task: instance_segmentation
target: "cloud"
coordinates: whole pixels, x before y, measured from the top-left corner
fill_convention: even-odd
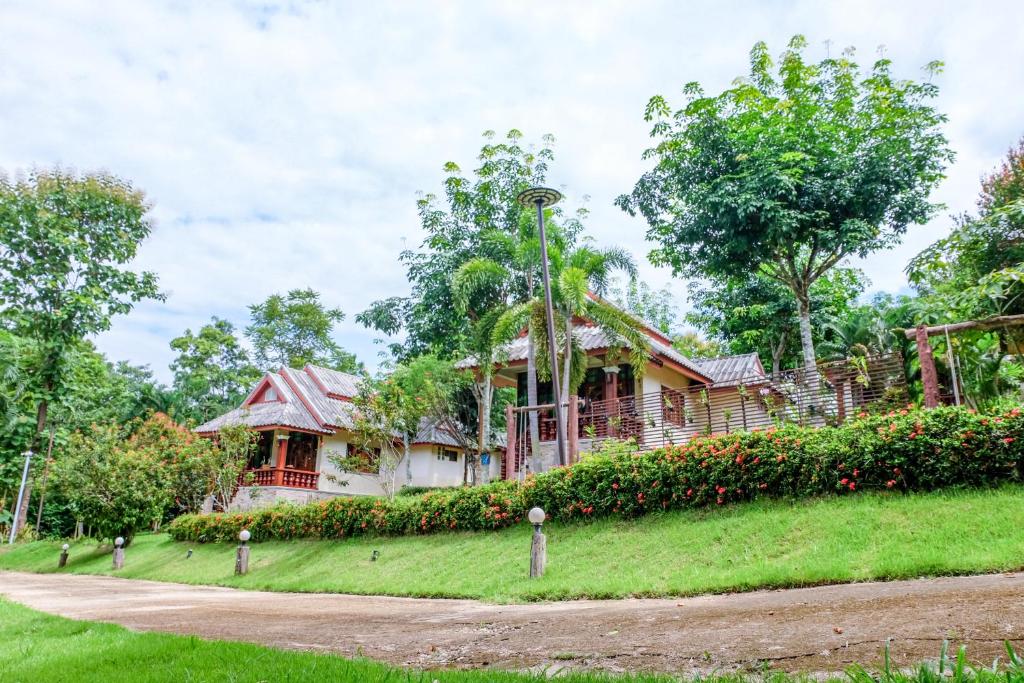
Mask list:
[[[156,231],[140,252],[140,266],[157,271],[169,296],[166,304],[145,304],[96,341],[113,358],[148,364],[168,379],[169,338],[215,314],[244,326],[249,305],[276,291],[311,285],[350,314],[337,339],[369,362],[375,362],[374,336],[351,319],[374,299],[408,292],[397,253],[422,239],[415,212],[416,191],[439,191],[443,161],[452,160],[472,169],[484,130],[519,128],[532,140],[551,132],[559,141],[550,180],[574,198],[590,195],[590,231],[601,243],[624,245],[642,259],[649,250],[643,224],[612,205],[646,167],[639,155],[648,143],[642,108],[655,92],[678,101],[682,84],[697,79],[713,92],[744,72],[752,42],[764,38],[776,53],[795,32],[807,35],[816,53],[856,44],[862,61],[873,59],[880,44],[903,76],[920,77],[919,67],[934,58],[947,61],[939,106],[950,116],[947,132],[959,158],[935,196],[953,213],[972,209],[980,175],[991,167],[1023,132],[1019,115],[1024,106],[1024,45],[1016,34],[1024,19],[1020,3],[867,3],[591,3],[263,3],[110,2],[104,3],[13,0],[0,6],[0,167],[8,170],[59,163],[81,169],[102,168],[133,180],[153,201]],[[905,287],[902,269],[908,257],[950,228],[946,215],[910,231],[901,247],[859,263],[879,290]],[[645,264],[642,274],[656,286],[671,281],[668,273]]]

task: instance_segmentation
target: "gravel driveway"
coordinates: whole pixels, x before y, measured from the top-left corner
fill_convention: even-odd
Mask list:
[[[72,618],[113,622],[132,628],[258,643],[276,647],[362,655],[404,666],[526,669],[537,666],[681,672],[758,668],[763,663],[788,671],[837,671],[854,662],[879,663],[886,638],[891,640],[895,664],[902,665],[937,656],[943,640],[967,644],[970,660],[989,663],[1003,652],[1004,639],[1024,650],[1024,573],[843,585],[668,600],[579,601],[500,606],[467,600],[431,600],[327,594],[272,593],[79,575],[42,575],[0,571],[0,593],[32,608]]]

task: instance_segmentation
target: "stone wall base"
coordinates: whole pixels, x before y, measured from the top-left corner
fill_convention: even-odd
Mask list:
[[[297,504],[303,504],[321,501],[346,494],[286,487],[263,486],[261,487],[240,487],[235,495],[229,508],[229,512],[243,512],[268,507],[282,501]]]

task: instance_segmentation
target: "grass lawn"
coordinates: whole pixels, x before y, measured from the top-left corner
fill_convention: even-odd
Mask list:
[[[497,532],[444,534],[414,537],[256,543],[253,547],[248,576],[233,576],[234,546],[223,544],[177,544],[164,535],[140,535],[126,553],[126,565],[117,576],[264,590],[330,592],[435,597],[464,597],[498,601],[549,600],[635,596],[670,596],[867,580],[1004,571],[1024,568],[1024,486],[1006,486],[998,489],[922,494],[862,494],[798,502],[766,501],[711,510],[665,513],[628,521],[608,519],[576,524],[548,523],[548,569],[542,580],[528,580],[529,525]],[[58,542],[36,542],[0,552],[0,569],[57,572]],[[74,544],[67,572],[112,574],[109,550],[89,541]],[[373,549],[382,553],[376,562],[369,561]]]

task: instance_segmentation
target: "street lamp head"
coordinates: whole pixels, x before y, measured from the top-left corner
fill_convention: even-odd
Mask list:
[[[66,552],[69,550],[70,546],[68,543],[64,543],[62,546],[62,550]]]
[[[554,189],[542,187],[535,187],[524,190],[517,196],[517,200],[521,205],[531,207],[539,206],[543,208],[556,204],[562,199],[561,193]]]
[[[539,507],[533,507],[528,513],[529,522],[535,525],[540,525],[545,521],[546,517],[544,510]]]
[[[29,449],[22,453],[27,458],[31,458],[34,454],[33,449]]]
[[[251,537],[251,533],[247,529],[243,529],[239,534],[239,539],[242,543],[246,543]]]
[[[115,546],[118,548],[122,547],[124,544],[125,540],[122,536],[118,536],[114,541]]]

